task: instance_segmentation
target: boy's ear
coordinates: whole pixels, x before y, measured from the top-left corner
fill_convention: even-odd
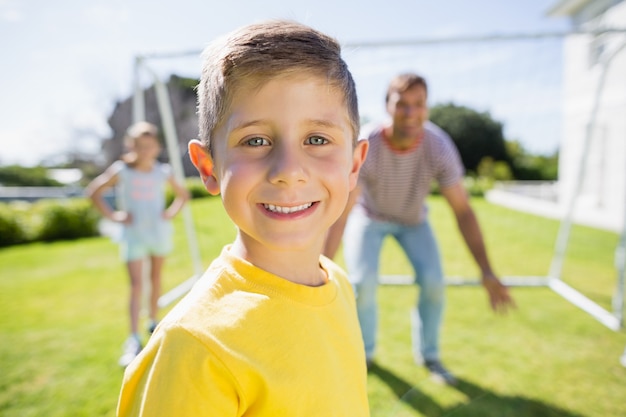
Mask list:
[[[360,169],[364,162],[366,158],[369,146],[368,140],[364,139],[359,139],[356,146],[353,152],[353,157],[352,166],[349,177],[350,181],[350,192],[356,187],[358,180],[358,176]]]
[[[218,195],[220,191],[219,183],[213,172],[214,165],[210,154],[206,150],[200,141],[196,139],[192,139],[188,145],[188,149],[191,161],[198,171],[205,187],[210,194],[214,195]]]

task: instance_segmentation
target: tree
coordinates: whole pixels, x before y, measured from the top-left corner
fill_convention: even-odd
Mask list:
[[[512,162],[512,168],[514,177],[519,180],[532,180],[553,181],[557,180],[558,174],[558,150],[550,155],[534,155],[527,152],[519,141],[507,141],[507,150]]]
[[[457,147],[466,170],[475,174],[482,159],[489,156],[493,161],[503,161],[510,165],[510,159],[508,155],[503,134],[503,127],[501,123],[492,119],[489,113],[485,112],[481,113],[464,106],[458,106],[452,103],[432,106],[430,113],[430,119],[450,135]]]
[[[32,167],[23,167],[18,165],[0,166],[0,185],[7,186],[61,186],[62,184],[48,176],[48,169],[42,166]]]

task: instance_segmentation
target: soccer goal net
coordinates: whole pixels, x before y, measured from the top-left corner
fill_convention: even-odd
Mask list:
[[[623,76],[626,72],[625,30],[603,32],[547,33],[347,43],[343,45],[343,53],[356,82],[361,116],[364,122],[386,118],[384,100],[388,82],[400,72],[417,72],[426,78],[429,88],[429,105],[452,104],[488,114],[502,125],[505,141],[518,143],[531,155],[559,154],[559,180],[546,182],[511,182],[499,184],[482,199],[475,202],[492,262],[508,285],[549,287],[614,330],[622,327],[624,306],[624,219],[626,211],[626,146],[623,134],[626,130],[626,82]],[[457,259],[469,256],[445,207],[441,211],[441,201],[435,201],[430,213],[440,244],[449,284],[476,284],[476,272],[471,272]],[[199,50],[137,57],[136,73],[157,84],[170,74],[198,77],[200,68]],[[389,264],[384,252],[381,258],[381,272],[386,283],[412,282],[412,272],[406,264]],[[174,126],[164,126],[165,133],[171,135],[168,146],[179,146]],[[168,123],[166,91],[160,103],[164,124]],[[139,93],[135,102],[135,115],[141,116],[141,99]],[[138,92],[144,86],[138,81]]]

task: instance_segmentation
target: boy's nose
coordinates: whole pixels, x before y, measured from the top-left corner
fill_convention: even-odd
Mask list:
[[[306,181],[306,174],[301,155],[302,151],[298,149],[291,149],[287,147],[280,147],[276,149],[275,148],[269,173],[269,181],[276,184],[281,183],[288,184]]]

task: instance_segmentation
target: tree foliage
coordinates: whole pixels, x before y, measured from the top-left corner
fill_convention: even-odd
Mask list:
[[[0,185],[7,186],[61,186],[62,184],[48,176],[48,168],[40,166],[30,168],[16,165],[0,166]]]
[[[548,155],[535,155],[531,154],[517,141],[506,141],[508,153],[512,161],[513,174],[516,179],[521,180],[533,180],[552,181],[557,180],[558,174],[558,152]]]
[[[497,180],[530,180],[551,181],[557,179],[558,171],[558,151],[551,155],[533,155],[526,150],[519,141],[505,139],[503,132],[503,124],[491,118],[488,112],[478,112],[469,108],[450,103],[435,106],[431,109],[430,119],[449,134],[457,147],[466,170],[471,175],[484,176]]]

